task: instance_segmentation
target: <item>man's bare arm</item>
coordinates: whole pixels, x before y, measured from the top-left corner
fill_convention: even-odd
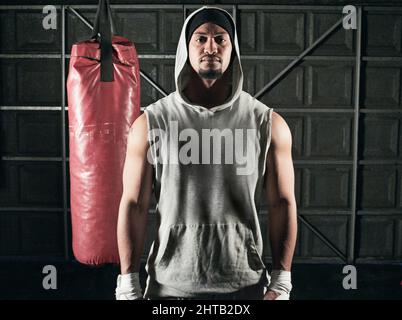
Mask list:
[[[119,208],[118,224],[117,229],[118,246],[121,266],[121,274],[126,274],[134,272],[139,272],[141,256],[145,239],[147,226],[147,219],[150,197],[152,189],[152,168],[147,159],[147,153],[149,146],[147,138],[147,123],[145,114],[142,114],[134,123],[130,129],[127,142],[127,150],[123,173],[123,192]]]
[[[273,269],[290,271],[296,242],[297,230],[297,213],[296,202],[294,192],[294,171],[291,150],[292,152],[292,137],[288,126],[283,118],[278,114],[273,111],[271,138],[271,143],[268,154],[266,182],[267,192],[267,199],[269,211],[269,230],[272,253],[273,265]]]

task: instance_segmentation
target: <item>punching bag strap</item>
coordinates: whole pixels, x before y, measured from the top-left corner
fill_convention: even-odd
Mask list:
[[[114,34],[115,30],[112,17],[109,0],[99,0],[94,26],[92,34],[92,38],[98,38],[98,34],[100,34],[101,61],[101,82],[110,82],[114,81],[114,71],[112,59],[112,34]]]

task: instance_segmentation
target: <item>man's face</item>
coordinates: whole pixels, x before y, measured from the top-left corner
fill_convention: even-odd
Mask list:
[[[226,30],[219,26],[211,22],[207,22],[197,28],[192,35],[189,44],[189,60],[192,67],[201,78],[208,79],[219,79],[229,66],[231,56],[232,48],[230,37]]]

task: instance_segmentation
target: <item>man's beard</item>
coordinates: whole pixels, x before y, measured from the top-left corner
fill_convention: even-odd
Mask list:
[[[200,69],[198,73],[201,78],[211,80],[217,79],[221,77],[222,75],[222,69],[210,69],[204,70],[206,69]]]

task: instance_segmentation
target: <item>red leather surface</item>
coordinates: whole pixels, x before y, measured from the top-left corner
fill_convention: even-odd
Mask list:
[[[67,82],[69,133],[69,151],[70,187],[73,253],[77,260],[84,264],[97,265],[108,263],[119,263],[116,232],[119,203],[122,195],[122,174],[125,156],[127,135],[131,125],[140,114],[140,83],[139,64],[136,49],[130,41],[120,36],[112,36],[113,52],[114,82],[100,82],[100,54],[99,43],[92,39],[73,44]]]

